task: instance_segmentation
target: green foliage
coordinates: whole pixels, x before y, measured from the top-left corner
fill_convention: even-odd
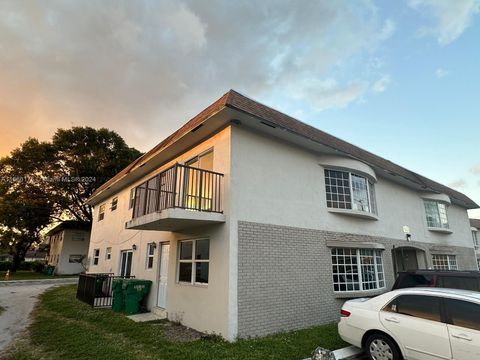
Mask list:
[[[169,339],[165,334],[165,327],[158,323],[135,323],[124,316],[107,309],[95,309],[75,299],[76,286],[66,286],[49,290],[41,296],[40,303],[35,312],[33,323],[29,329],[30,339],[16,345],[11,353],[5,355],[6,359],[80,359],[107,358],[111,360],[136,359],[258,359],[302,359],[308,357],[317,346],[334,349],[346,346],[338,335],[336,325],[325,325],[298,331],[278,334],[260,338],[240,340],[234,343],[229,343],[215,335],[203,339],[187,342],[180,342]]]
[[[19,266],[27,250],[33,245],[41,241],[40,234],[49,223],[67,218],[73,218],[80,221],[91,222],[92,218],[91,208],[85,202],[99,186],[141,155],[139,151],[128,147],[123,139],[115,132],[105,129],[94,129],[90,127],[74,127],[70,129],[58,129],[50,142],[40,142],[36,139],[29,139],[7,157],[0,160],[0,248],[9,250],[13,257],[13,271]]]
[[[79,220],[91,222],[91,208],[84,203],[93,193],[100,186],[141,155],[138,150],[128,147],[124,140],[116,133],[104,128],[96,130],[90,127],[74,127],[68,130],[58,129],[52,140],[52,146],[54,150],[54,161],[51,165],[50,177],[58,179],[52,185],[52,190],[58,195],[57,202],[60,208]]]
[[[0,264],[0,271],[5,271],[9,270],[12,266],[12,262],[10,261],[1,261]]]

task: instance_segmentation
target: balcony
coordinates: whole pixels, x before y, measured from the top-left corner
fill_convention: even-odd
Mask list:
[[[225,222],[222,205],[222,198],[223,174],[208,170],[176,164],[141,184],[135,190],[135,197],[132,220],[126,223],[126,229],[173,231],[204,225]]]

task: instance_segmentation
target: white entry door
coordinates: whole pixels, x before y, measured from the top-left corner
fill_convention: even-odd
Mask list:
[[[160,263],[159,278],[158,291],[157,306],[166,309],[166,298],[167,286],[168,270],[169,248],[170,247],[168,243],[162,243],[160,251]]]

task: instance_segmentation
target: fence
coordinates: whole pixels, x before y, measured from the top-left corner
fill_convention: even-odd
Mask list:
[[[135,278],[135,276],[116,276],[112,273],[94,273],[90,274],[80,274],[78,284],[76,298],[81,301],[86,303],[95,308],[108,307],[112,307],[112,284],[114,279],[121,278]]]

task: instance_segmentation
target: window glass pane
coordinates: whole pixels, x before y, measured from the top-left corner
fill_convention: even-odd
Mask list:
[[[460,289],[476,291],[480,291],[478,279],[473,277],[463,277],[443,276],[439,276],[437,281],[438,283],[437,287],[456,289]]]
[[[192,263],[188,262],[190,263],[180,263],[179,266],[179,281],[182,282],[191,282],[192,268]]]
[[[134,213],[134,217],[137,217],[145,215],[145,204],[146,186],[146,182],[137,187],[136,190],[135,194]]]
[[[376,199],[375,188],[374,183],[369,181],[370,198],[371,204],[370,203],[371,211],[372,213],[376,214],[378,213]]]
[[[353,174],[351,176],[352,181],[353,197],[353,205],[352,207],[354,210],[370,212],[368,197],[367,182],[366,178]]]
[[[153,262],[154,258],[153,257],[149,257],[147,261],[147,268],[149,269],[153,268]]]
[[[199,161],[199,167],[202,169],[213,171],[213,151],[209,151],[209,152],[204,154],[200,156]]]
[[[207,239],[203,240],[197,240],[196,242],[195,259],[200,260],[208,260],[209,258],[209,241],[210,240]]]
[[[192,242],[190,241],[186,242],[180,242],[180,259],[183,260],[191,260],[192,258]]]
[[[148,250],[148,254],[150,255],[154,255],[154,253],[155,247],[154,249],[154,244],[149,244]]]
[[[410,295],[405,295],[397,298],[395,302],[396,306],[396,313],[412,316],[414,317],[441,322],[440,311],[440,301],[438,298],[430,296]]]
[[[155,176],[155,177],[149,180],[146,185],[146,208],[145,213],[148,214],[156,211],[157,198],[158,192],[158,176]]]
[[[196,265],[196,275],[195,282],[200,283],[208,283],[209,267],[209,263],[207,262],[197,262]]]
[[[350,188],[349,179],[349,172],[344,172],[325,169],[324,173],[325,175],[327,205],[327,207],[345,209],[352,209]]]
[[[464,301],[451,299],[447,299],[446,302],[449,315],[451,321],[453,325],[463,327],[480,331],[480,305]]]
[[[432,256],[432,258],[433,266],[435,270],[456,270],[458,269],[455,255],[442,255],[436,254]]]

